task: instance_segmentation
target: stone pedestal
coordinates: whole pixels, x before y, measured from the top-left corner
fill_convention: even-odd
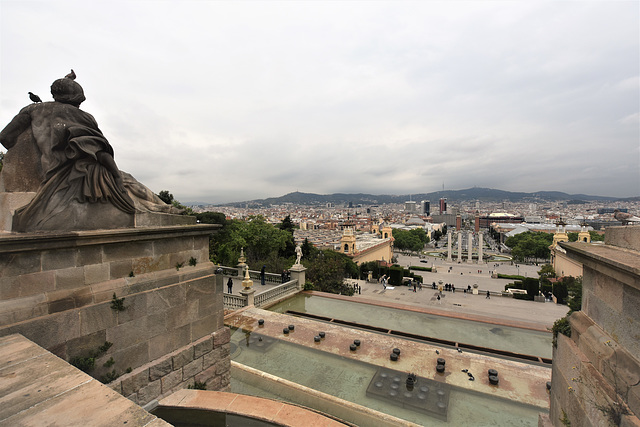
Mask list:
[[[306,268],[301,264],[294,264],[290,269],[291,275],[291,279],[293,280],[297,280],[298,282],[298,288],[303,291],[306,278]]]
[[[247,306],[251,307],[255,305],[255,289],[253,288],[245,288],[239,293],[246,298],[247,302]]]

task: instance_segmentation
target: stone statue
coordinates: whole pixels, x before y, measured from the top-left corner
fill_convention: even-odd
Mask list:
[[[16,210],[13,219],[12,231],[57,231],[120,228],[134,226],[136,213],[154,212],[169,213],[180,213],[173,207],[166,204],[151,191],[128,174],[121,171],[116,166],[113,149],[99,128],[93,116],[79,108],[85,97],[82,87],[69,76],[54,82],[51,87],[54,102],[35,103],[23,108],[0,133],[0,143],[8,149],[0,181],[0,192],[30,192],[36,195],[27,205]]]
[[[300,265],[302,256],[302,249],[300,244],[298,244],[295,249],[296,256],[296,260],[295,265]]]

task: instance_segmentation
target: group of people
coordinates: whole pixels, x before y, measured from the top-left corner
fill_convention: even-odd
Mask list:
[[[353,283],[351,286],[354,292],[354,294],[361,294],[361,286],[357,283]]]

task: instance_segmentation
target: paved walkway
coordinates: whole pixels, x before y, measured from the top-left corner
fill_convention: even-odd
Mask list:
[[[404,267],[419,265],[431,268],[435,263],[438,273],[411,270],[424,278],[423,289],[414,293],[412,288],[404,286],[384,289],[381,283],[368,283],[363,280],[350,282],[361,285],[361,294],[353,296],[358,299],[379,301],[390,304],[409,305],[429,309],[443,310],[462,315],[470,314],[501,319],[505,321],[520,321],[535,324],[549,329],[555,320],[564,316],[569,307],[549,302],[545,303],[521,300],[493,295],[487,300],[485,291],[499,292],[504,290],[504,286],[514,281],[507,279],[491,279],[490,270],[495,269],[502,274],[520,274],[529,277],[538,277],[537,272],[541,267],[521,265],[517,267],[508,263],[483,265],[441,261],[428,257],[428,263],[423,263],[416,257],[407,257],[399,255],[398,263]],[[442,291],[440,302],[437,298],[439,292],[432,289],[431,283],[441,281],[456,286],[456,293]],[[463,289],[478,283],[479,295],[463,294]]]

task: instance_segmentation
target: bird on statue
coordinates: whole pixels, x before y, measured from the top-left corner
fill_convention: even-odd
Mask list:
[[[64,77],[67,78],[68,78],[72,80],[75,80],[76,76],[76,75],[72,68],[71,71],[71,72]]]
[[[638,217],[628,213],[622,212],[615,208],[614,213],[614,218],[619,221],[624,225],[633,224],[640,224],[640,217]]]
[[[30,100],[35,103],[41,103],[42,101],[38,95],[31,93],[33,92],[28,92]]]

